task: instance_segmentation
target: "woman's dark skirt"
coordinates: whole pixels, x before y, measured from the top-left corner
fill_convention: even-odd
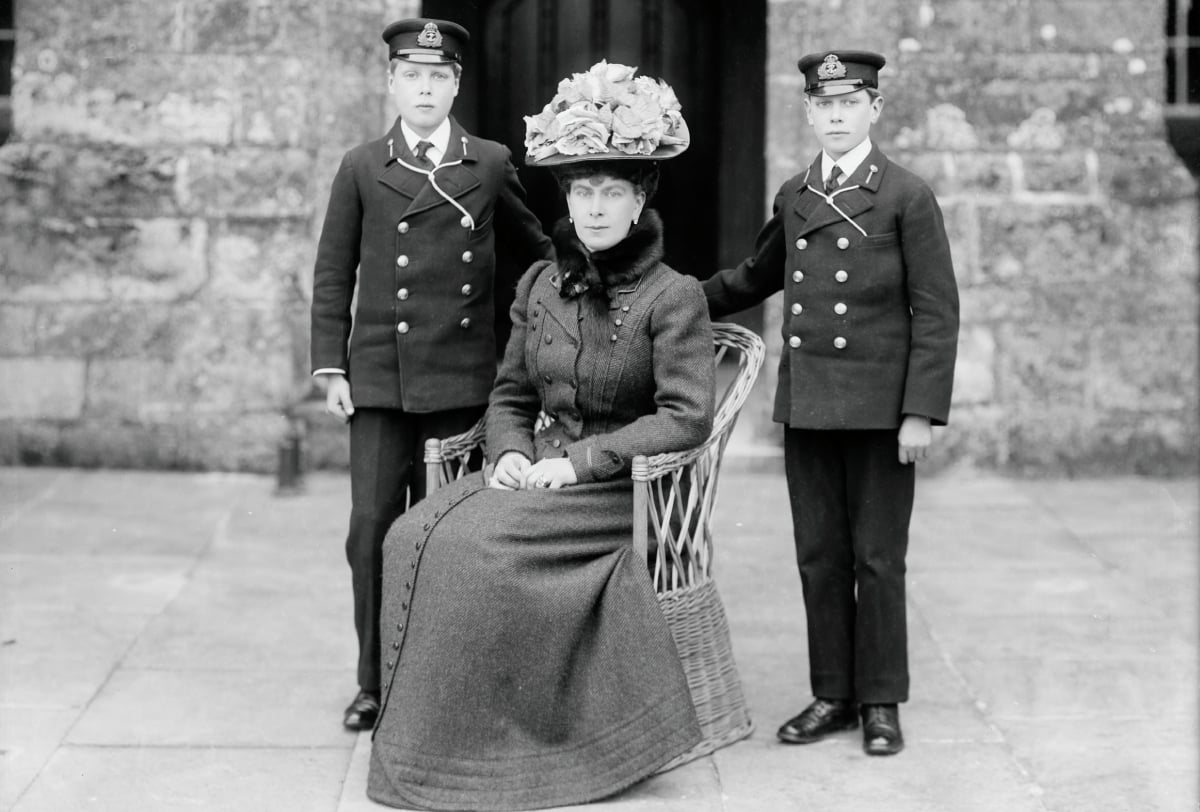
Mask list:
[[[610,796],[647,776],[700,741],[700,732],[681,665],[643,563],[631,548],[631,491],[629,481],[581,485],[561,490],[501,491],[485,487],[480,474],[438,490],[393,524],[384,545],[383,708],[374,736],[367,795],[392,806],[441,810],[515,810],[575,804]]]

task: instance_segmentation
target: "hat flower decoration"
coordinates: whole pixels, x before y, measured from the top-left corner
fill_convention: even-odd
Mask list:
[[[601,60],[585,73],[576,73],[559,83],[556,94],[537,116],[525,116],[527,161],[543,166],[592,159],[666,159],[683,152],[690,142],[690,135],[675,93],[667,83],[645,76],[635,76],[637,68]]]

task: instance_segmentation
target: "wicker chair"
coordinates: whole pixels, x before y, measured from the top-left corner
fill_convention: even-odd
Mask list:
[[[737,418],[764,361],[764,343],[754,332],[734,324],[714,323],[715,363],[719,364],[731,350],[737,353],[738,370],[719,397],[712,430],[706,442],[686,451],[632,459],[634,490],[634,549],[646,560],[662,608],[681,659],[704,736],[698,745],[662,767],[664,771],[749,736],[753,729],[733,657],[725,611],[712,576],[714,546],[711,530],[721,459]],[[464,476],[479,459],[475,452],[485,440],[482,420],[469,431],[453,437],[426,441],[425,456],[429,489]]]

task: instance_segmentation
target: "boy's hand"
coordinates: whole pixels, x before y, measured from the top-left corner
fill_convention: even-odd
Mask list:
[[[509,451],[502,455],[496,464],[492,475],[488,483],[490,487],[499,489],[514,490],[523,488],[525,473],[531,466],[530,461],[521,453],[514,451]]]
[[[343,374],[327,373],[319,376],[324,382],[326,389],[326,411],[339,418],[344,422],[348,421],[355,411],[351,398],[351,392],[349,383]]]
[[[916,415],[906,415],[899,430],[898,437],[898,459],[901,464],[908,464],[926,458],[932,439],[932,432],[929,418]]]

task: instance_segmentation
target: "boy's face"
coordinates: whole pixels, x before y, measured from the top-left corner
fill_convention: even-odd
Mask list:
[[[836,160],[858,145],[869,135],[870,127],[878,118],[883,106],[883,97],[872,98],[865,88],[850,93],[832,96],[814,96],[806,95],[804,101],[808,123],[813,127],[816,136],[823,149]]]
[[[396,101],[402,118],[413,130],[423,137],[431,134],[449,114],[454,100],[459,90],[459,81],[451,64],[428,64],[397,60],[389,74],[388,84],[389,92]]]

